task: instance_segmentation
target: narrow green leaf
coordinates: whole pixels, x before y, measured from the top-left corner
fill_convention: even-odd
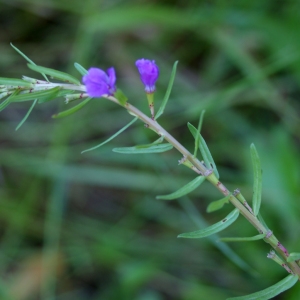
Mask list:
[[[253,212],[256,217],[259,212],[259,211],[261,204],[262,183],[262,172],[260,160],[254,144],[251,144],[250,149],[254,175],[253,194],[253,200],[252,198],[253,204]]]
[[[76,69],[77,69],[80,74],[84,76],[85,75],[89,72],[88,71],[78,63],[75,62],[74,65]]]
[[[204,182],[205,178],[204,176],[198,176],[190,182],[178,190],[170,194],[166,195],[164,195],[156,196],[157,199],[167,200],[171,200],[179,198],[191,192],[201,185]]]
[[[55,99],[55,98],[64,97],[64,96],[74,92],[75,91],[71,90],[61,89],[61,87],[55,87],[58,88],[58,92],[54,95],[51,97],[40,97],[38,100],[39,105],[40,103],[44,103]]]
[[[239,210],[235,209],[222,220],[219,222],[204,229],[203,229],[196,231],[185,233],[180,234],[178,237],[183,238],[201,238],[206,237],[221,231],[228,227],[230,225],[238,218],[239,214]]]
[[[57,99],[59,97],[63,97],[67,95],[75,93],[74,92],[74,90],[72,90],[60,89],[57,95]]]
[[[205,112],[205,110],[202,110],[202,111],[199,118],[198,127],[197,131],[200,133],[201,133],[201,130],[204,116]],[[199,147],[199,143],[200,135],[197,134],[195,140],[195,146],[194,153],[194,157],[197,157],[197,151]]]
[[[4,110],[12,101],[14,96],[15,96],[21,91],[19,90],[15,90],[13,93],[0,104],[0,111]]]
[[[169,99],[169,98],[172,88],[174,81],[175,78],[178,61],[175,61],[175,62],[172,69],[171,75],[168,86],[167,90],[161,105],[155,117],[156,120],[163,114],[164,110]]]
[[[205,164],[208,169],[212,168],[211,167],[212,165],[213,169],[213,170],[217,178],[219,178],[219,174],[215,163],[207,145],[204,139],[200,133],[198,131],[192,124],[188,123],[188,127],[194,138],[195,139],[196,139],[198,135],[199,143],[199,148]]]
[[[109,138],[100,144],[91,148],[85,150],[80,153],[82,153],[94,150],[102,146],[110,141],[116,137],[124,131],[135,122],[138,118],[137,117],[135,118],[121,129]]]
[[[11,92],[9,92],[5,90],[5,91],[0,92],[0,100],[1,100],[8,97],[10,94],[11,96]]]
[[[24,58],[25,58],[25,61],[26,59],[29,63],[34,64],[36,64],[31,60],[22,52],[16,47],[11,43],[10,44],[12,47],[13,48]]]
[[[162,135],[161,137],[152,143],[148,144],[137,145],[134,147],[139,148],[148,148],[154,145],[161,144],[163,142],[164,138]]]
[[[126,103],[128,99],[123,93],[120,89],[116,89],[118,90],[114,93],[114,96],[123,107]]]
[[[289,257],[287,259],[288,262],[297,261],[295,260],[300,260],[300,253],[290,253]]]
[[[30,93],[24,93],[16,95],[12,100],[12,102],[17,102],[30,101],[34,99],[39,99],[39,101],[43,102],[51,100],[56,98],[60,90],[60,87],[55,87],[53,88]]]
[[[128,154],[132,154],[151,153],[158,153],[167,151],[172,149],[173,147],[172,145],[168,143],[163,143],[165,144],[160,144],[151,146],[146,148],[139,148],[138,146],[130,147],[114,148],[113,151],[119,153]]]
[[[219,200],[211,202],[207,208],[207,212],[209,213],[220,209],[227,203],[229,203],[229,201],[230,195],[227,196]]]
[[[34,65],[37,65],[22,52],[16,47],[11,43],[10,44],[14,50],[18,52],[22,57],[30,63]],[[46,80],[46,81],[50,82],[49,81],[47,77],[43,72],[42,75]]]
[[[2,102],[1,101],[0,108],[0,112],[6,108],[11,102],[10,100],[12,95],[11,95],[7,98]]]
[[[39,104],[48,102],[56,99],[57,98],[61,97],[69,93],[70,92],[66,90],[62,90],[58,87],[59,88],[57,92],[53,94],[48,96],[42,97],[39,98],[38,101]]]
[[[12,86],[21,87],[26,87],[31,88],[33,85],[31,83],[21,79],[7,78],[0,77],[0,85]]]
[[[65,103],[68,104],[74,101],[79,100],[83,100],[83,99],[88,97],[88,94],[84,93],[80,93],[68,92],[64,95],[65,97]]]
[[[79,110],[89,102],[92,98],[88,97],[90,98],[86,98],[86,99],[75,106],[69,109],[59,113],[52,116],[52,118],[59,118],[68,116],[78,111]]]
[[[286,278],[285,278],[276,284],[264,290],[251,294],[244,296],[239,297],[227,298],[227,300],[256,300],[254,299],[261,300],[267,300],[272,298],[285,291],[290,288],[296,284],[298,280],[298,276],[289,274]]]
[[[242,242],[253,241],[260,240],[265,238],[266,234],[261,234],[251,237],[235,237],[237,238],[233,237],[229,237],[221,238],[219,240],[223,242]]]
[[[37,72],[46,74],[52,77],[63,81],[72,83],[78,85],[80,85],[81,84],[79,80],[72,76],[66,73],[52,69],[44,67],[31,64],[27,64],[29,68]]]
[[[258,213],[257,217],[259,220],[263,225],[266,229],[270,230],[270,228],[268,226],[260,213]]]
[[[24,117],[21,121],[17,126],[15,130],[17,131],[24,123],[26,121],[33,109],[36,104],[38,99],[35,99],[32,104],[28,111]]]

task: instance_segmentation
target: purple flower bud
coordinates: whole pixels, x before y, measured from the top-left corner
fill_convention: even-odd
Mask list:
[[[145,89],[146,93],[153,93],[155,90],[155,83],[157,80],[159,76],[159,69],[154,60],[152,61],[151,61],[147,59],[140,59],[136,61],[136,67],[137,67],[140,74],[141,81],[142,81],[145,86]]]
[[[115,81],[116,83],[116,76],[115,71],[113,67],[112,67],[107,70],[107,74],[103,70],[96,68],[91,68],[89,69],[87,74],[83,76],[82,80],[84,84],[86,87],[87,94],[91,97],[100,97],[104,95],[113,95],[116,90]]]

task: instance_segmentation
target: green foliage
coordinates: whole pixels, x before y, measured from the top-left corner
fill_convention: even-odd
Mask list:
[[[156,144],[142,145],[142,147],[138,145],[137,146],[129,147],[114,148],[113,151],[118,153],[127,154],[135,154],[154,153],[159,153],[171,150],[173,147],[172,145],[168,143],[163,143],[165,144]]]
[[[0,104],[0,111],[4,110],[11,102],[13,102],[14,97],[21,91],[19,90],[15,90],[14,92],[1,103]]]
[[[211,202],[207,208],[207,212],[209,212],[209,213],[220,209],[226,204],[230,203],[229,202],[230,195],[227,196],[219,200]]]
[[[289,257],[287,259],[288,262],[299,260],[300,260],[300,253],[290,253]]]
[[[239,210],[235,209],[228,215],[222,220],[204,229],[203,229],[196,231],[185,233],[178,235],[178,237],[183,238],[201,238],[209,236],[221,231],[225,229],[229,226],[238,218],[239,214]]]
[[[31,113],[37,102],[38,100],[39,102],[42,100],[37,98],[37,99],[34,100],[30,108],[29,109],[26,114],[21,121],[20,121],[15,130],[18,130],[26,121]],[[14,49],[26,60],[31,64],[34,65],[36,65],[32,60],[27,57],[24,53],[17,48],[11,43],[10,44],[13,48]],[[42,75],[46,80],[47,81],[49,81],[47,77],[43,72]]]
[[[87,70],[78,63],[75,62],[74,65],[75,67],[82,76],[86,75],[88,72]]]
[[[251,237],[235,237],[237,238],[232,237],[224,238],[220,238],[220,241],[225,242],[242,242],[255,241],[260,240],[265,238],[266,234],[261,234]]]
[[[178,190],[170,194],[166,195],[157,196],[156,198],[158,199],[165,200],[172,200],[177,199],[183,196],[188,194],[194,190],[198,187],[205,181],[205,177],[203,176],[199,176]]]
[[[106,101],[91,101],[81,110],[65,119],[51,120],[51,115],[68,108],[61,99],[36,106],[20,131],[13,131],[32,103],[13,103],[0,113],[0,154],[1,174],[0,178],[1,262],[1,292],[19,291],[28,277],[35,284],[20,291],[23,298],[34,299],[73,298],[77,300],[94,299],[155,299],[198,300],[200,295],[205,299],[221,300],[264,288],[281,279],[284,270],[266,259],[266,246],[263,242],[242,244],[237,247],[216,241],[217,237],[211,236],[201,241],[174,240],[174,233],[205,227],[222,218],[222,211],[202,216],[207,205],[221,196],[205,183],[191,195],[192,209],[186,208],[187,198],[175,202],[155,201],[155,195],[169,193],[190,180],[191,170],[177,166],[178,152],[171,151],[157,155],[128,156],[111,153],[113,147],[151,143],[157,137],[142,126],[134,126],[102,149],[81,155],[81,151],[99,143],[119,130],[129,120],[123,109]],[[298,4],[294,1],[216,1],[212,6],[206,1],[149,1],[143,6],[140,1],[85,1],[57,1],[19,0],[15,6],[3,0],[0,5],[1,33],[0,77],[20,78],[29,72],[23,59],[8,45],[11,41],[38,64],[67,72],[80,80],[80,76],[73,64],[74,60],[87,68],[94,66],[105,69],[113,65],[117,73],[117,85],[126,93],[130,102],[147,113],[148,109],[134,64],[137,57],[155,59],[161,70],[155,95],[157,103],[164,98],[172,64],[179,59],[180,64],[167,108],[159,122],[189,149],[194,149],[194,142],[185,131],[186,121],[197,124],[200,113],[205,108],[205,125],[201,130],[226,185],[232,189],[239,188],[251,205],[253,177],[248,145],[253,141],[258,149],[264,172],[264,205],[261,210],[268,226],[295,251],[299,251],[299,222],[300,208],[298,201],[300,193],[299,178],[299,106],[300,56]],[[34,279],[35,272],[21,273],[19,266],[41,266],[39,258],[47,261],[49,251],[62,256],[56,273]],[[240,218],[238,223],[228,228],[231,236],[253,236],[252,228]],[[300,289],[298,284],[278,297],[291,300],[298,300]],[[244,261],[256,269],[258,276],[251,276]],[[228,267],[229,256],[236,262]],[[59,181],[66,189],[59,188]]]
[[[171,75],[167,89],[164,97],[160,107],[155,117],[155,119],[158,119],[163,113],[169,99],[172,89],[176,74],[176,72],[178,61],[175,61],[175,62],[172,69]]]
[[[72,76],[66,73],[52,69],[32,64],[27,64],[28,67],[34,71],[38,72],[42,74],[46,74],[52,77],[60,80],[63,81],[79,85],[81,84],[79,80]]]
[[[143,144],[135,146],[138,148],[149,148],[151,146],[159,144],[163,142],[164,138],[164,136],[160,136],[158,139],[150,144]]]
[[[252,200],[253,204],[253,212],[255,216],[259,213],[259,211],[261,203],[262,183],[262,172],[260,160],[254,144],[251,144],[250,148],[251,152],[251,156],[253,168],[254,177],[253,190],[253,196]]]
[[[198,131],[192,124],[188,123],[188,127],[193,136],[195,140],[197,139],[199,140],[198,145],[199,148],[205,164],[208,169],[211,169],[212,166],[214,172],[215,173],[217,178],[219,178],[219,174],[215,163],[208,147],[205,141],[201,135]]]
[[[248,295],[239,297],[229,298],[226,300],[253,300],[255,299],[260,300],[267,300],[272,298],[276,296],[290,288],[296,284],[298,280],[298,276],[292,275],[288,275],[288,276],[276,284],[264,290]]]
[[[203,110],[200,115],[198,125],[198,126],[197,130],[200,134],[201,130],[202,125],[205,112],[205,110]],[[199,146],[200,135],[197,134],[195,138],[195,142],[194,157],[197,157],[197,153]]]
[[[117,89],[117,90],[114,95],[114,96],[123,107],[126,103],[128,99],[120,89]]]
[[[32,84],[26,81],[19,79],[10,78],[6,78],[0,77],[0,85],[16,86],[16,87],[20,86],[21,87],[26,87],[31,88],[32,86]]]
[[[26,60],[31,64],[34,65],[36,65],[32,60],[28,58],[25,54],[11,43],[10,42],[11,47],[15,50]],[[46,80],[47,81],[49,81],[47,77],[43,72],[42,74],[43,76]]]
[[[39,99],[35,99],[32,104],[28,111],[24,117],[17,126],[15,130],[18,130],[25,122],[29,116],[36,104],[38,100]]]
[[[88,97],[88,98],[81,102],[75,106],[69,109],[59,113],[52,116],[52,118],[60,118],[68,116],[75,113],[76,112],[84,107],[92,98]]]
[[[58,96],[61,89],[60,87],[55,87],[50,89],[32,92],[32,93],[28,91],[27,93],[19,94],[14,96],[11,101],[14,102],[33,101],[31,100],[38,99],[40,103],[53,100]]]
[[[129,127],[135,122],[136,122],[138,118],[135,118],[131,121],[117,132],[109,138],[103,142],[98,145],[91,148],[85,150],[80,153],[83,153],[94,150],[104,145],[116,137],[124,131]]]
[[[270,229],[266,223],[260,212],[259,212],[257,216],[257,217],[259,220],[264,226],[266,228],[269,230],[270,230]]]

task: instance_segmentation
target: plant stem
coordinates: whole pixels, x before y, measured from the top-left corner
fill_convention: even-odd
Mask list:
[[[45,83],[41,82],[43,83],[36,83],[34,86],[33,90],[39,90],[48,89],[56,87],[61,87],[62,89],[73,90],[79,91],[86,92],[86,87],[83,85],[66,84],[60,83],[55,83],[49,82]]]
[[[171,135],[162,127],[158,124],[156,120],[151,119],[134,106],[127,102],[124,106],[130,113],[136,116],[147,125],[148,128],[151,129],[161,136],[171,144],[203,174],[210,183],[221,192],[224,196],[230,195],[229,200],[252,225],[257,229],[260,234],[266,234],[264,241],[272,246],[282,257],[291,270],[295,274],[300,278],[300,268],[295,261],[291,262],[287,262],[287,258],[289,254],[286,249],[278,240],[273,233],[264,226],[253,213],[253,212],[249,210],[226,188],[224,184],[220,182],[213,172],[207,168],[182,145]],[[118,100],[111,96],[107,96],[106,98],[122,106],[118,101]]]

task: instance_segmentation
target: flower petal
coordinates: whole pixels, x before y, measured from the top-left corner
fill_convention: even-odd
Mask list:
[[[95,83],[101,83],[103,81],[108,82],[108,77],[106,73],[102,70],[98,68],[91,68],[88,70],[88,74],[86,74],[83,78],[83,80],[84,84],[87,80],[90,81],[91,81]]]
[[[142,81],[145,86],[145,91],[148,93],[153,93],[155,90],[155,84],[159,76],[159,69],[154,60],[142,59],[140,59],[136,61],[136,67],[137,67],[140,74],[141,81]]]
[[[87,94],[91,97],[100,97],[104,95],[113,95],[113,94],[116,90],[115,84],[116,80],[116,76],[114,68],[110,68],[107,70],[108,74],[106,74],[103,70],[96,68],[90,68],[87,74],[83,76],[82,80],[86,87]]]
[[[112,67],[107,70],[108,78],[108,83],[110,88],[108,89],[110,90],[112,94],[116,91],[115,82],[116,84],[116,78],[115,69]]]

